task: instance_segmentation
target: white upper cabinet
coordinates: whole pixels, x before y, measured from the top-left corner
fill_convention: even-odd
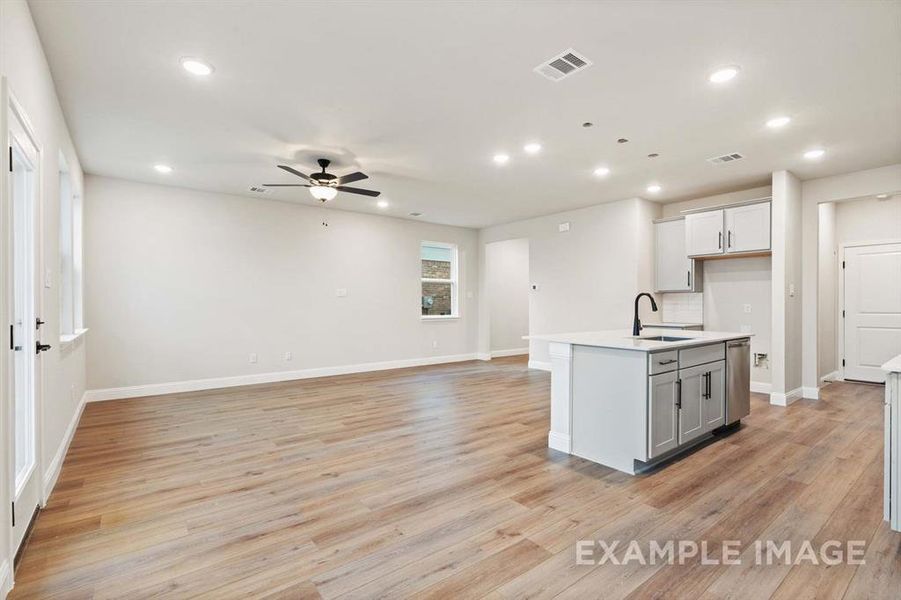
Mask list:
[[[701,291],[701,281],[700,272],[696,272],[695,261],[688,257],[686,249],[685,219],[680,218],[655,223],[656,253],[656,292]]]
[[[699,256],[720,254],[724,253],[724,210],[712,210],[688,214],[685,219],[685,240],[687,256]]]
[[[726,239],[726,251],[730,253],[739,252],[764,251],[770,250],[771,242],[770,211],[771,206],[769,202],[751,204],[725,209]]]

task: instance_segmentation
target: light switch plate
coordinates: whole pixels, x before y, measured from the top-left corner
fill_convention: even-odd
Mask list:
[[[347,289],[345,288],[337,288],[336,291],[336,296],[339,297],[346,297],[347,295]]]
[[[45,268],[44,281],[44,288],[52,288],[52,272],[50,268]]]
[[[743,307],[744,313],[750,313],[752,312],[752,308],[751,304],[744,304]]]
[[[564,223],[559,223],[558,227],[558,231],[561,232],[566,232],[570,231],[570,222],[562,222]]]

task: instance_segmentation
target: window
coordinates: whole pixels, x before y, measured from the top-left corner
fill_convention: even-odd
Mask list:
[[[422,318],[452,318],[458,316],[458,278],[457,249],[456,245],[434,242],[421,242],[421,310]]]
[[[60,159],[59,186],[60,194],[60,223],[59,242],[60,270],[59,282],[60,298],[60,335],[63,342],[70,341],[83,332],[82,287],[82,206],[81,197],[75,191],[71,175],[61,154]]]

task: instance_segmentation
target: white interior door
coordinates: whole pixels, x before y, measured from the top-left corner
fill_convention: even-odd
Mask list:
[[[36,326],[38,287],[37,221],[39,201],[39,150],[17,111],[10,110],[8,114],[11,169],[8,180],[8,192],[11,228],[10,251],[10,278],[7,301],[11,339],[10,366],[11,452],[13,503],[13,541],[15,550],[19,549],[31,518],[40,501],[38,457],[37,385]]]
[[[901,354],[901,243],[846,247],[844,254],[844,378],[875,382],[885,382],[885,372],[879,367],[891,358]]]

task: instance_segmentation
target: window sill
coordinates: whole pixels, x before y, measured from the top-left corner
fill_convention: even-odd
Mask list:
[[[60,336],[60,347],[64,349],[70,346],[84,336],[88,330],[86,327],[82,329],[77,330],[72,334],[65,334]]]
[[[424,315],[420,317],[422,321],[434,321],[453,320],[457,320],[461,317],[458,315]]]

